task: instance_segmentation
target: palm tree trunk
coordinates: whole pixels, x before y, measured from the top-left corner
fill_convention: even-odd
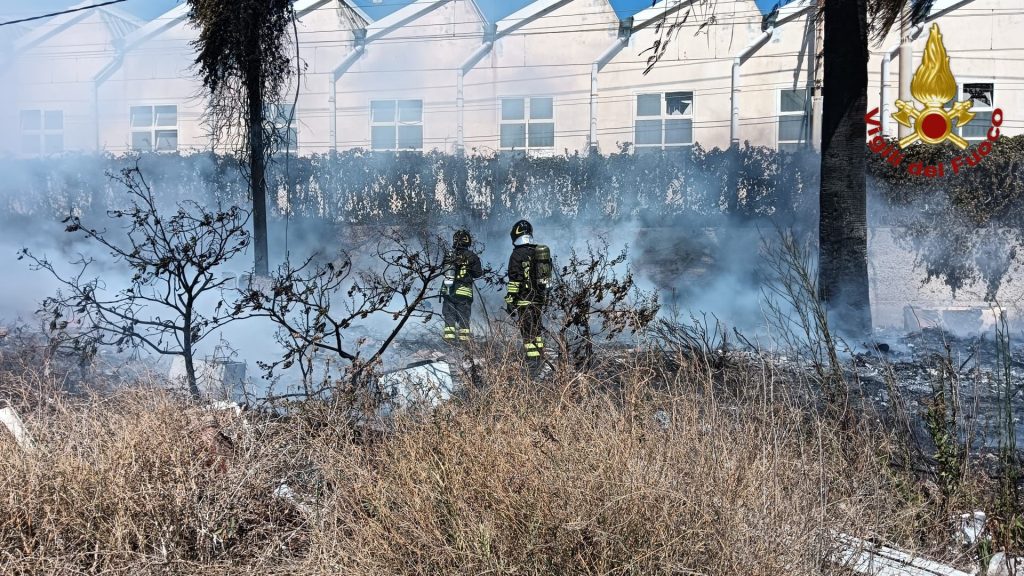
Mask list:
[[[259,59],[255,57],[245,80],[248,99],[248,117],[250,168],[250,190],[253,202],[253,227],[255,262],[255,275],[268,276],[268,256],[266,192],[266,147],[263,131],[263,118],[264,110],[262,77],[259,72],[260,66]]]
[[[824,66],[819,238],[819,296],[828,308],[830,319],[838,332],[854,336],[868,335],[871,328],[871,319],[867,261],[867,216],[865,170],[866,166],[866,126],[864,117],[867,103],[868,34],[866,0],[827,0],[824,12]]]

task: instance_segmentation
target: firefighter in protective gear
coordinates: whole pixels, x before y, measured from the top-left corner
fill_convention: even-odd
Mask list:
[[[544,340],[542,333],[541,313],[545,298],[546,287],[541,284],[536,277],[536,268],[534,260],[537,246],[532,239],[533,227],[527,220],[521,220],[512,227],[511,236],[514,247],[509,260],[507,293],[505,297],[506,310],[515,316],[518,321],[528,365],[532,373],[537,373],[543,366]]]
[[[473,298],[473,281],[484,273],[478,256],[470,250],[472,239],[467,230],[457,230],[453,236],[453,250],[448,255],[445,263],[446,271],[441,293],[442,303],[442,313],[444,321],[443,340],[453,344],[463,344],[469,341],[470,333],[470,321]]]

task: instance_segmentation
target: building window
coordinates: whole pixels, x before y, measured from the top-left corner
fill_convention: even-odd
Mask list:
[[[992,112],[994,108],[994,83],[964,83],[962,87],[960,101],[969,99],[974,102],[970,110],[975,115],[971,122],[962,127],[958,127],[959,134],[967,141],[980,141],[986,138],[991,125]]]
[[[686,147],[693,145],[693,92],[670,92],[654,94],[640,94],[636,96],[636,117],[634,127],[634,145],[638,152]]]
[[[371,104],[371,149],[376,150],[386,151],[403,150],[423,150],[423,100],[373,100]]]
[[[553,97],[533,97],[529,98],[501,98],[500,148],[504,150],[550,150],[554,148],[554,138]]]
[[[780,99],[777,143],[779,151],[795,152],[806,146],[809,140],[809,102],[807,89],[787,89],[780,91]]]
[[[273,140],[271,144],[275,152],[282,152],[295,153],[297,149],[297,122],[293,104],[268,105],[266,115],[273,128]]]
[[[178,135],[177,105],[159,105],[157,106],[134,106],[130,107],[131,150],[141,152],[160,152],[177,150]]]
[[[63,152],[64,144],[63,110],[22,110],[20,114],[21,140],[22,153],[28,155],[51,154]]]

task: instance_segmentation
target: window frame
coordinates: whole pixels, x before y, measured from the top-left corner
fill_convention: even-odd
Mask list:
[[[813,90],[807,86],[799,88],[783,88],[778,90],[776,102],[776,127],[775,131],[776,141],[776,151],[782,151],[782,145],[794,145],[798,148],[803,147],[805,148],[811,146],[811,103],[810,96]],[[780,120],[784,117],[797,117],[797,116],[805,118],[804,129],[804,135],[802,140],[782,140],[780,133],[782,125]],[[804,102],[805,106],[804,110],[800,112],[782,110],[782,96],[784,92],[793,92],[801,90],[805,92]]]
[[[425,114],[425,104],[423,98],[382,98],[378,99],[370,99],[368,103],[368,112],[369,150],[376,152],[423,152],[425,148],[424,120]],[[418,148],[399,148],[400,139],[399,126],[420,126],[420,140]],[[391,148],[378,148],[374,146],[373,135],[374,127],[393,127],[395,147]],[[399,118],[399,102],[419,102],[420,110],[420,118],[418,122],[402,122]],[[375,102],[394,102],[394,118],[389,122],[375,122],[373,115],[373,108]]]
[[[558,137],[556,129],[557,123],[557,113],[556,108],[557,100],[553,95],[531,94],[511,94],[497,97],[496,111],[497,109],[498,147],[499,152],[522,152],[535,155],[553,154],[556,149]],[[530,146],[530,131],[529,127],[531,123],[536,124],[550,124],[552,136],[550,146]],[[506,125],[514,126],[519,125],[523,126],[524,147],[502,146],[502,128]],[[505,100],[521,100],[523,104],[523,118],[518,120],[504,120],[503,115],[503,106]],[[551,103],[551,118],[538,118],[535,122],[532,116],[532,99],[548,99]]]
[[[292,102],[280,104],[270,103],[266,105],[266,114],[271,120],[276,137],[280,140],[279,135],[286,130],[288,131],[284,138],[285,147],[275,150],[276,153],[297,154],[299,146],[298,137],[298,123],[297,104]],[[287,116],[279,113],[283,107],[287,107],[291,108],[291,121],[289,125]]]
[[[645,90],[633,91],[631,101],[632,111],[631,136],[634,154],[642,149],[646,151],[652,150],[669,151],[688,150],[692,148],[696,141],[694,132],[697,101],[697,91],[692,89],[671,89],[658,92]],[[640,144],[636,142],[637,124],[639,120],[659,120],[661,124],[661,144]],[[671,120],[681,120],[690,120],[690,141],[686,143],[666,143],[666,121]],[[667,111],[667,95],[677,93],[690,93],[690,105],[688,114],[681,115],[670,115]],[[655,95],[659,96],[659,115],[639,116],[639,96]]]
[[[180,108],[178,104],[147,102],[129,104],[128,111],[128,120],[129,130],[128,149],[133,152],[154,153],[175,153],[179,151],[180,129]],[[157,113],[156,108],[174,107],[175,125],[160,126],[157,123]],[[136,127],[132,125],[133,119],[133,111],[139,108],[150,108],[150,125],[146,127]],[[175,143],[174,149],[160,150],[157,145],[157,132],[170,132],[174,131]],[[134,138],[135,133],[148,133],[150,140],[150,150],[142,150],[135,147]]]
[[[973,113],[985,112],[992,113],[997,107],[997,83],[994,78],[957,78],[958,96],[957,102],[964,101],[965,97],[965,86],[968,84],[992,84],[992,104],[979,106],[977,100],[969,111]],[[970,143],[976,143],[984,141],[987,137],[987,126],[984,134],[976,137],[968,137],[963,135],[963,127],[958,125],[955,130],[957,135],[963,138]],[[978,118],[976,118],[969,124],[973,127]]]
[[[18,114],[19,125],[18,129],[20,138],[19,143],[19,150],[23,156],[44,156],[64,153],[65,149],[65,118],[63,109],[33,108],[19,109]],[[38,114],[39,120],[39,128],[31,129],[25,129],[22,125],[22,116],[27,112],[34,112]],[[58,129],[46,128],[46,113],[59,113],[61,121]],[[60,150],[47,150],[47,137],[60,136]],[[36,151],[26,151],[24,144],[27,138],[33,138],[37,140],[38,147]]]

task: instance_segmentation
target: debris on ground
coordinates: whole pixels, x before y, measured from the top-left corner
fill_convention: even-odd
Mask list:
[[[835,541],[838,547],[831,556],[832,562],[858,573],[874,576],[974,576],[956,568],[917,556],[909,552],[841,533],[835,535]]]
[[[18,413],[13,407],[8,406],[4,408],[0,409],[0,421],[6,428],[14,439],[17,445],[23,450],[27,452],[34,450],[34,443]]]
[[[288,503],[301,513],[308,518],[314,515],[314,508],[308,504],[286,483],[281,483],[272,493],[273,497],[280,499]]]
[[[992,556],[985,576],[1015,576],[1020,574],[1024,574],[1024,559],[1007,555],[1001,551]]]
[[[376,407],[372,415],[356,418],[364,425],[373,428],[381,428],[400,411],[429,411],[450,400],[455,394],[457,390],[449,363],[441,360],[424,360],[409,364],[401,369],[389,371],[379,375],[370,387],[371,396],[376,400]]]

